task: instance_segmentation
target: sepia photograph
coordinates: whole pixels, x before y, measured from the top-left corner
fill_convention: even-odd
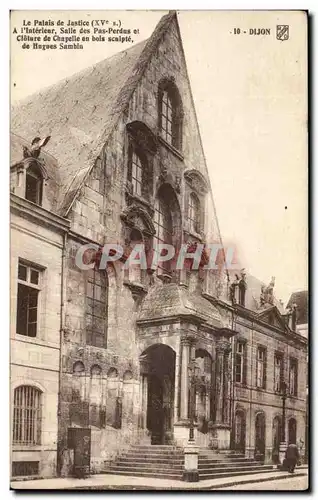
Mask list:
[[[304,10],[10,10],[10,479],[10,490],[57,490],[296,491],[308,491],[309,436],[308,271],[308,13]]]

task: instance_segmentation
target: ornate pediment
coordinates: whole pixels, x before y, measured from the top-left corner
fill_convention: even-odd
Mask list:
[[[121,216],[120,216],[122,220],[128,227],[136,229],[140,231],[143,235],[148,236],[153,236],[156,231],[152,220],[150,216],[147,211],[143,208],[137,205],[132,205],[122,212]]]
[[[286,330],[286,324],[284,319],[280,313],[276,306],[266,306],[265,305],[266,309],[258,311],[258,315],[260,319],[265,322],[274,327]]]
[[[209,186],[206,180],[202,174],[198,171],[194,169],[189,170],[185,171],[184,176],[186,181],[192,189],[198,193],[199,194],[206,194],[209,190]]]

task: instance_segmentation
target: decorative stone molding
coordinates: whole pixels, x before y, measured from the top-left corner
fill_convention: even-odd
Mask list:
[[[138,303],[140,302],[147,293],[147,289],[141,284],[128,281],[124,281],[124,285],[129,288],[132,294],[133,300]]]
[[[186,181],[191,188],[199,194],[207,194],[209,190],[209,186],[204,176],[198,171],[194,169],[192,169],[184,172],[184,176]]]
[[[145,236],[154,236],[156,231],[152,220],[147,210],[140,206],[135,204],[133,204],[122,212],[120,216],[123,222],[130,228],[134,228],[139,230]]]
[[[133,121],[135,122],[128,123],[126,127],[128,132],[141,148],[148,151],[153,155],[157,152],[158,148],[158,141],[156,136],[146,124],[140,121]]]
[[[85,348],[81,347],[77,349],[77,352],[78,356],[83,357],[84,353],[84,349]]]

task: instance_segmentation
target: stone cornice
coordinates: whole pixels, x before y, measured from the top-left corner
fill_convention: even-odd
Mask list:
[[[49,227],[56,230],[64,232],[69,232],[70,226],[70,221],[46,209],[31,202],[12,193],[10,195],[10,210],[17,213],[22,217],[31,220],[39,225]]]
[[[270,325],[259,317],[257,313],[246,308],[241,306],[234,306],[226,302],[216,298],[207,293],[202,292],[202,296],[211,302],[213,305],[221,307],[236,315],[238,318],[242,318],[246,319],[251,322],[251,325],[246,325],[247,328],[255,329],[255,325],[259,325],[268,331],[263,331],[257,330],[263,334],[271,337],[277,339],[277,333],[279,336],[278,340],[284,341],[289,344],[297,343],[301,345],[301,347],[307,347],[307,339],[306,339],[295,333],[290,330],[286,331],[279,328],[273,325]]]

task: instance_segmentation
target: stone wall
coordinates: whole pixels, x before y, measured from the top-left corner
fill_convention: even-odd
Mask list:
[[[41,391],[42,419],[40,444],[32,447],[28,446],[14,445],[12,449],[12,461],[39,461],[39,476],[50,477],[56,475],[56,459],[58,420],[57,416],[58,408],[59,374],[61,283],[62,236],[55,232],[12,214],[11,219],[12,228],[11,237],[11,345],[10,353],[11,369],[11,408],[13,408],[14,396],[14,389],[21,385],[29,385],[37,388]],[[38,306],[38,321],[37,334],[34,338],[16,334],[17,294],[18,263],[20,259],[41,268],[40,288]]]

